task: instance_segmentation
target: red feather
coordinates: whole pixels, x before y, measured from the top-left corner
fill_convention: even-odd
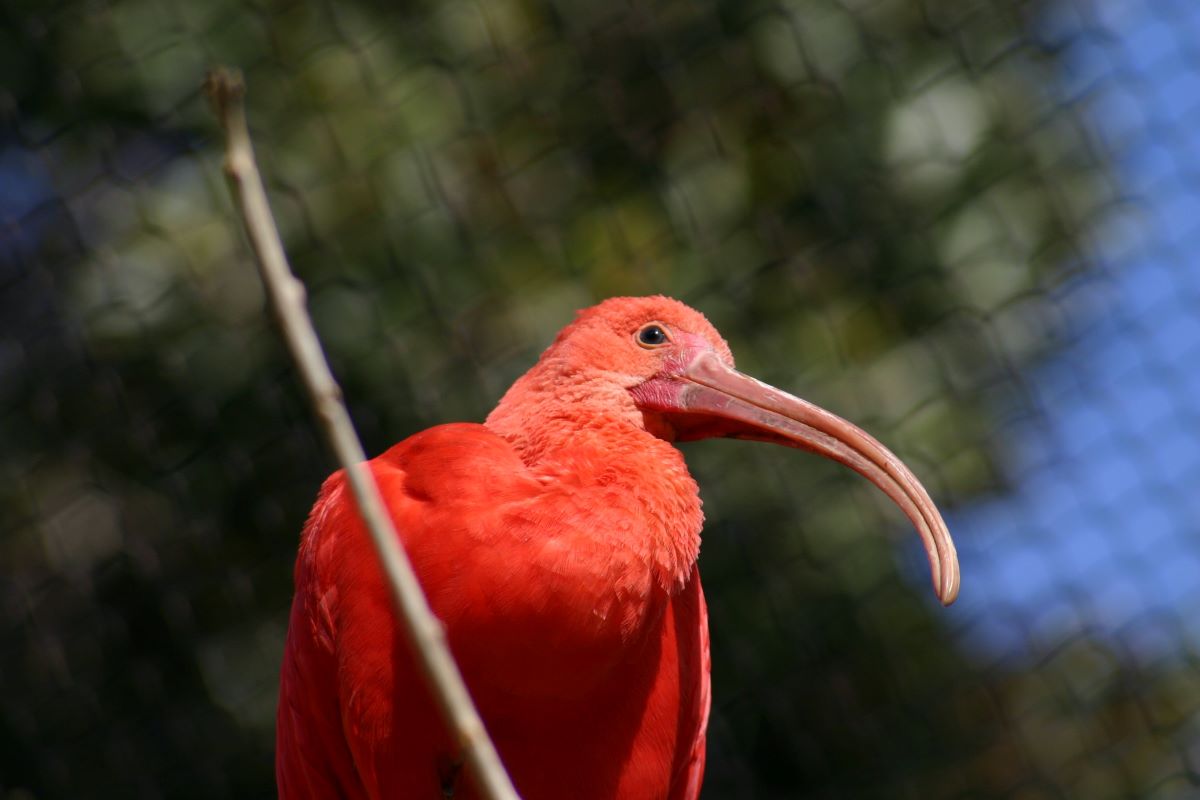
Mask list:
[[[692,566],[681,590],[670,593],[653,579],[647,548],[609,535],[614,527],[626,527],[635,507],[616,488],[622,482],[644,480],[645,464],[611,471],[591,486],[575,472],[566,486],[549,486],[526,467],[506,441],[483,426],[455,423],[417,434],[370,463],[435,613],[446,624],[450,645],[502,757],[524,798],[561,797],[568,786],[572,797],[696,797],[703,768],[703,735],[710,702],[707,618],[698,574]],[[303,533],[281,690],[278,773],[281,797],[440,797],[447,786],[456,788],[455,797],[474,797],[469,780],[458,774],[455,750],[395,624],[377,563],[341,472],[328,479]],[[699,513],[694,484],[684,487]]]
[[[696,798],[702,781],[711,690],[707,612],[696,565],[702,516],[697,488],[672,440],[720,436],[756,439],[809,449],[847,464],[875,482],[906,511],[925,540],[940,598],[950,603],[959,588],[953,544],[928,494],[894,455],[864,432],[831,414],[735,371],[727,344],[701,314],[671,299],[617,298],[580,313],[529,372],[517,381],[484,423],[436,426],[399,444],[369,463],[432,608],[445,625],[451,650],[516,788],[524,798]],[[282,672],[278,725],[277,775],[281,798],[475,798],[476,793],[395,621],[379,566],[340,472],[326,481],[304,531],[295,573],[296,590]]]

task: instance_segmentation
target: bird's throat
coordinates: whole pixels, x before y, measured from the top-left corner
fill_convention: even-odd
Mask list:
[[[564,494],[582,523],[578,534],[617,564],[625,564],[627,569],[644,571],[649,584],[674,595],[687,583],[698,555],[703,515],[697,485],[687,469],[682,452],[629,419],[599,414],[585,421],[549,413],[532,425],[509,427],[489,418],[487,425],[509,441],[536,478],[551,492]],[[632,574],[624,576],[630,586],[641,582]]]

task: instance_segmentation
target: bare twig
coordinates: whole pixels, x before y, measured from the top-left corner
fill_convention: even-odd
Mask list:
[[[517,794],[486,731],[446,643],[444,629],[431,610],[402,547],[372,475],[364,463],[366,458],[305,306],[305,288],[290,270],[257,168],[243,109],[244,84],[239,73],[219,68],[209,74],[205,87],[226,135],[225,170],[255,254],[257,266],[277,314],[278,321],[327,440],[345,471],[386,576],[401,623],[413,642],[429,684],[452,731],[456,735],[482,794],[491,800],[517,800]]]

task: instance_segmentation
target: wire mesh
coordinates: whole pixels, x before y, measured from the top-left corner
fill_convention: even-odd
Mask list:
[[[701,561],[712,621],[715,686],[705,797],[1186,797],[1200,794],[1200,690],[1195,613],[1200,597],[1198,389],[1200,275],[1190,262],[1197,236],[1200,11],[1189,2],[874,0],[617,3],[579,0],[259,3],[104,0],[0,8],[0,504],[0,788],[6,797],[231,797],[271,795],[275,694],[298,531],[321,480],[331,467],[269,320],[220,175],[219,140],[199,90],[205,69],[220,61],[244,68],[258,152],[286,242],[369,453],[440,421],[480,419],[578,308],[613,294],[669,293],[706,312],[731,343],[742,370],[821,403],[871,430],[907,460],[946,507],[963,556],[964,593],[948,613],[933,603],[919,550],[894,510],[851,475],[800,454],[735,441],[687,445],[708,515]]]

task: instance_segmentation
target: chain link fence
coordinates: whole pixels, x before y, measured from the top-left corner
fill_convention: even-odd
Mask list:
[[[281,230],[369,453],[440,421],[479,420],[578,308],[615,294],[669,293],[705,311],[730,341],[742,369],[862,423],[906,459],[947,509],[963,560],[963,597],[949,612],[935,607],[921,554],[899,515],[850,473],[801,454],[731,441],[686,446],[708,513],[701,563],[711,610],[715,694],[705,798],[1167,798],[1200,796],[1200,561],[1199,274],[1191,260],[1200,238],[1200,8],[1185,0],[779,0],[328,2],[70,1],[0,7],[0,666],[0,795],[6,798],[271,796],[274,702],[298,532],[322,478],[332,469],[265,308],[220,172],[220,141],[199,89],[208,66],[242,66],[256,143]]]

